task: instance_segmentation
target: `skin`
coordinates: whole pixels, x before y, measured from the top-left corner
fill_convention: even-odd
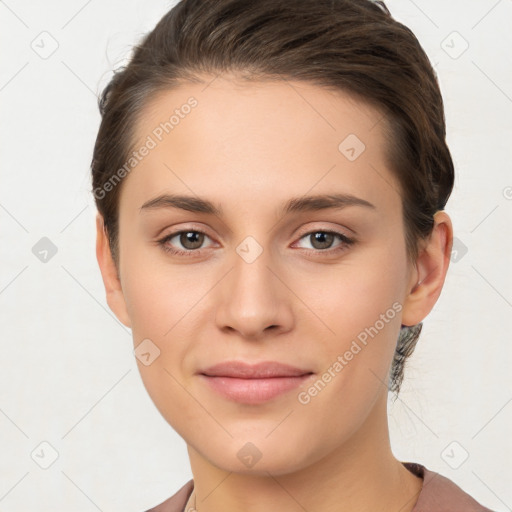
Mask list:
[[[332,92],[312,84],[287,81],[244,83],[232,76],[223,75],[200,84],[187,84],[154,96],[135,128],[139,143],[192,95],[199,103],[124,179],[119,208],[119,277],[110,253],[101,215],[97,215],[97,255],[109,306],[120,321],[132,329],[135,346],[148,337],[161,353],[148,367],[136,359],[143,383],[162,416],[187,443],[199,511],[313,511],[318,512],[382,510],[392,512],[413,510],[423,481],[408,471],[391,453],[387,415],[387,380],[401,324],[413,326],[424,319],[438,300],[446,276],[453,237],[450,217],[444,212],[436,212],[434,229],[414,264],[407,259],[398,184],[386,163],[384,124],[379,111],[340,92]],[[197,375],[198,370],[230,358],[250,362],[276,360],[315,372],[311,382],[260,405],[237,404],[213,392]],[[397,301],[403,307],[308,404],[301,404],[296,397],[347,351],[360,332],[375,323]],[[354,206],[281,214],[280,207],[293,196],[349,193],[372,203],[376,208]],[[223,209],[221,216],[172,208],[140,209],[145,202],[166,192],[208,199]],[[156,241],[178,230],[206,232],[200,251],[189,257],[169,254]],[[337,149],[341,141],[351,132],[364,142],[366,150],[352,163]],[[235,251],[246,237],[251,235],[264,251],[250,264]],[[358,241],[335,252],[344,243],[336,236],[323,248],[309,235],[331,229]],[[263,456],[250,468],[236,454],[250,441]],[[177,235],[167,245],[181,250],[198,251]]]

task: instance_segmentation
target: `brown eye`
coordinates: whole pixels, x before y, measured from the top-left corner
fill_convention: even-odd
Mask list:
[[[301,243],[307,242],[311,247],[302,246],[302,248],[319,253],[323,252],[330,253],[340,250],[341,251],[346,249],[353,244],[355,240],[335,231],[323,230],[318,230],[307,233],[300,238]],[[335,243],[337,238],[338,243]]]
[[[206,238],[210,239],[207,234],[197,230],[182,230],[170,234],[158,241],[163,250],[171,254],[187,256],[195,256],[202,252],[202,249],[207,249],[209,246],[203,247]]]
[[[185,232],[182,232],[179,237],[179,241],[185,249],[191,250],[199,248],[203,244],[204,238],[204,234],[199,232],[193,231],[189,231]]]
[[[309,235],[312,246],[316,249],[325,249],[330,248],[334,240],[334,234],[327,232],[316,232]]]

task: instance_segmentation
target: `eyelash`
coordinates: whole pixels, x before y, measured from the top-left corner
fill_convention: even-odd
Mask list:
[[[322,230],[318,229],[306,233],[301,236],[299,240],[316,233],[331,234],[337,236],[342,243],[334,248],[322,249],[304,249],[309,252],[320,253],[336,254],[347,249],[356,242],[356,240],[336,231],[328,230]],[[182,250],[173,248],[166,244],[168,241],[178,235],[185,233],[191,233],[202,234],[208,237],[208,235],[202,231],[195,229],[187,229],[174,232],[157,241],[157,242],[165,252],[170,253],[174,255],[191,257],[196,255],[201,252],[201,249]]]

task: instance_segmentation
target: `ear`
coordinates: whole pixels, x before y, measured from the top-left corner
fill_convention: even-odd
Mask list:
[[[439,297],[443,286],[449,265],[453,242],[453,230],[450,218],[444,211],[438,211],[434,216],[434,226],[431,236],[421,250],[416,261],[416,267],[408,284],[410,291],[404,301],[402,320],[402,325],[410,326],[415,325],[422,321],[432,309]]]
[[[131,322],[127,310],[123,292],[115,263],[112,256],[103,218],[100,213],[97,213],[96,220],[97,235],[96,244],[96,255],[105,288],[107,303],[110,308],[121,322],[128,327],[131,327]]]

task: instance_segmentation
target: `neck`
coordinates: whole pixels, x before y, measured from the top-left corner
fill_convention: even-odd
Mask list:
[[[233,512],[243,510],[249,512],[262,512],[270,510],[279,510],[283,512],[296,512],[304,510],[314,510],[318,512],[367,512],[378,510],[385,512],[412,512],[423,484],[422,479],[414,475],[393,456],[390,445],[387,417],[387,391],[379,398],[364,423],[355,434],[323,458],[296,471],[275,476],[267,471],[264,475],[229,472],[215,466],[188,444],[188,449],[194,481],[194,490],[187,506],[186,511],[196,503],[197,512]]]

